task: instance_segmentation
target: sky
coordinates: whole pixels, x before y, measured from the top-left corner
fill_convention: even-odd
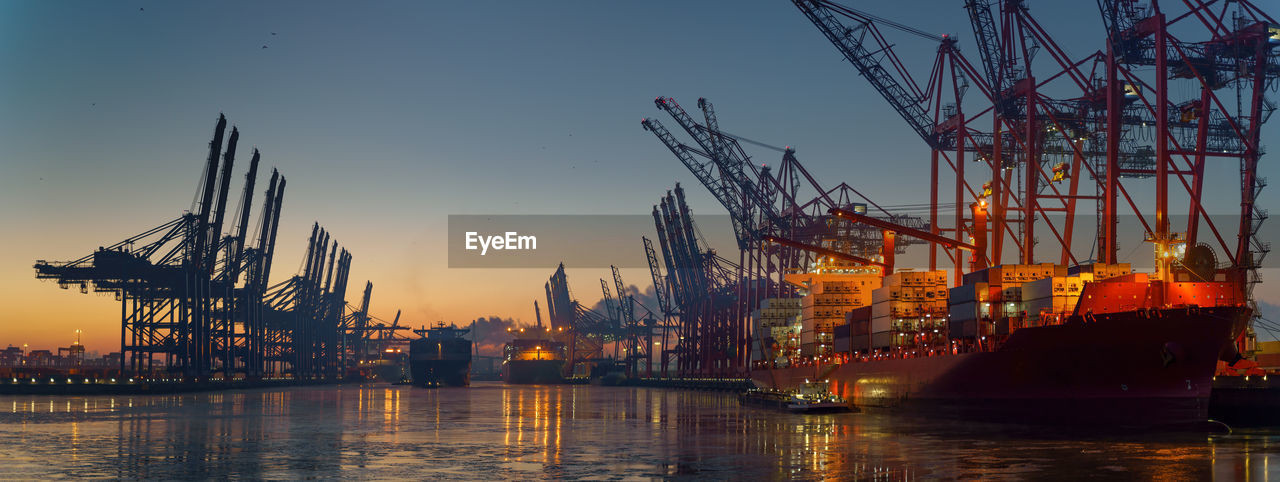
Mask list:
[[[0,345],[66,346],[80,328],[90,351],[118,351],[119,305],[108,295],[85,295],[33,278],[35,260],[72,260],[177,217],[192,206],[214,122],[221,112],[242,132],[233,194],[238,197],[251,146],[263,152],[254,218],[271,167],[289,179],[272,277],[274,283],[299,271],[311,223],[319,221],[353,257],[348,301],[355,302],[366,279],[374,283],[372,315],[389,320],[401,309],[409,325],[497,316],[533,323],[532,308],[554,266],[538,269],[448,269],[445,223],[449,214],[645,214],[676,181],[686,186],[694,213],[719,215],[724,210],[639,122],[643,116],[664,118],[652,103],[656,96],[673,96],[693,112],[697,97],[712,99],[724,130],[775,145],[792,145],[807,169],[829,186],[846,181],[883,205],[927,203],[928,149],[789,1],[496,2],[25,2],[2,0],[0,8],[0,222],[5,230],[0,265]],[[976,63],[962,1],[872,3],[861,8],[928,31],[953,34]],[[1101,25],[1094,7],[1031,1],[1033,12],[1076,58],[1102,47]],[[917,75],[925,75],[936,47],[923,39],[898,36],[896,48]],[[576,269],[565,259],[575,296],[592,306],[602,269]],[[1235,193],[1233,164],[1209,187]],[[624,269],[626,283],[647,286],[647,269]],[[1267,125],[1263,143],[1277,146],[1280,129]],[[1230,196],[1221,197],[1210,211],[1231,212]],[[777,162],[776,152],[752,151],[759,162]],[[1260,297],[1280,301],[1280,289],[1263,286]],[[617,250],[633,257],[642,249],[638,240]],[[1262,206],[1275,205],[1275,190],[1261,196]],[[1260,176],[1277,173],[1265,160]]]

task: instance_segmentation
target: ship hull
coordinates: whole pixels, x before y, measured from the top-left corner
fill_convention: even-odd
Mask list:
[[[1205,422],[1213,376],[1220,352],[1229,344],[1232,326],[1244,308],[1221,307],[1196,310],[1176,309],[1098,315],[1094,320],[1015,330],[997,351],[924,357],[876,360],[835,365],[806,366],[752,371],[753,381],[759,386],[784,389],[796,388],[806,380],[830,379],[833,392],[863,409],[885,409],[975,420],[1029,423],[1107,425],[1178,425]]]
[[[565,382],[562,375],[563,360],[510,360],[503,365],[503,379],[506,384],[556,384]]]
[[[397,363],[388,363],[386,364],[382,364],[374,365],[373,372],[378,379],[393,383],[400,382],[403,377],[403,371],[401,365]]]
[[[415,385],[428,386],[469,386],[470,360],[413,360],[410,367],[411,376]]]
[[[415,385],[424,386],[468,386],[471,360],[470,350],[471,342],[460,338],[440,340],[421,339],[410,341],[410,375]]]

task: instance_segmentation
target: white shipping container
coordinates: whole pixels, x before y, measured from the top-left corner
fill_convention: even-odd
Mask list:
[[[887,287],[878,288],[872,291],[872,299],[873,305],[889,301],[889,292],[890,288],[886,286]]]
[[[887,316],[883,316],[881,317],[873,317],[871,320],[871,332],[887,331],[887,330],[891,329],[893,317]]]
[[[890,316],[892,312],[892,302],[883,302],[881,303],[877,303],[872,305],[872,317],[875,318],[875,317]]]
[[[889,275],[884,276],[882,280],[882,287],[899,286],[901,285],[901,273],[894,273]]]
[[[808,344],[813,344],[816,340],[816,332],[811,330],[802,330],[800,334],[801,345]]]
[[[1028,316],[1032,318],[1038,317],[1046,309],[1052,310],[1054,306],[1053,297],[1041,298],[1024,302],[1024,306]]]

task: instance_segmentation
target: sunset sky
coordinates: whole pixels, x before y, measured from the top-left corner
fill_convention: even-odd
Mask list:
[[[543,283],[554,269],[448,269],[445,226],[449,214],[645,214],[676,181],[685,185],[695,214],[723,214],[723,209],[638,121],[651,115],[674,127],[651,103],[656,96],[673,96],[693,112],[698,96],[713,100],[724,130],[772,144],[797,146],[798,158],[828,186],[845,180],[884,205],[928,203],[928,149],[789,1],[709,2],[656,1],[642,2],[149,2],[0,2],[0,226],[4,226],[0,270],[0,345],[66,346],[80,328],[90,351],[119,351],[119,304],[108,295],[85,295],[34,279],[35,260],[73,260],[179,216],[192,205],[215,121],[220,112],[242,131],[230,206],[235,206],[252,147],[263,154],[253,214],[255,222],[271,167],[289,179],[271,281],[299,272],[310,226],[318,220],[353,257],[348,301],[356,304],[366,279],[374,283],[372,315],[390,320],[400,308],[411,325],[499,316],[533,322],[532,300],[543,300]],[[1103,47],[1101,23],[1093,3],[1035,1],[1032,11],[1076,58]],[[973,63],[977,61],[961,1],[866,3],[875,13],[933,32],[954,34]],[[1210,212],[1235,212],[1239,204],[1236,161],[1223,161],[1209,180]],[[918,76],[926,76],[936,45],[900,34],[897,49]],[[575,296],[588,305],[599,299],[600,269],[576,269],[565,259]],[[1273,274],[1257,293],[1265,302],[1280,303],[1280,278]],[[1264,127],[1263,145],[1280,146],[1280,131],[1275,121]],[[625,269],[627,283],[648,286],[648,269]],[[616,247],[620,257],[643,256],[640,240]],[[1275,164],[1265,157],[1259,175],[1278,179]],[[750,150],[758,162],[778,162],[773,151]],[[1146,247],[1124,246],[1120,256],[1147,256]],[[1262,206],[1276,205],[1277,186],[1260,197]]]

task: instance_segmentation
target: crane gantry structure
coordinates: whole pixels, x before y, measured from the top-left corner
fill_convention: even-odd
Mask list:
[[[261,154],[254,148],[238,209],[229,221],[226,216],[239,133],[234,126],[224,145],[227,119],[220,114],[210,145],[195,212],[185,212],[175,219],[70,262],[36,261],[36,278],[56,281],[63,288],[78,286],[81,292],[113,293],[121,308],[121,374],[125,376],[179,378],[186,380],[279,378],[312,379],[343,377],[361,355],[370,334],[380,329],[370,324],[368,309],[373,284],[367,283],[361,307],[352,309],[344,300],[352,256],[338,246],[318,224],[313,226],[303,272],[273,286],[269,283],[287,180],[273,169],[254,234],[249,233],[253,197]],[[224,234],[224,222],[235,228]]]
[[[1256,236],[1265,214],[1254,202],[1265,182],[1256,176],[1261,128],[1275,106],[1263,94],[1280,76],[1280,34],[1273,19],[1250,2],[1177,2],[1184,10],[1168,15],[1157,1],[1147,8],[1126,0],[1100,0],[1098,4],[1106,34],[1100,50],[1080,58],[1070,57],[1031,14],[1025,0],[965,1],[981,71],[965,60],[954,37],[930,35],[827,0],[792,0],[801,11],[932,149],[932,229],[962,238],[975,235],[974,218],[964,207],[988,201],[992,236],[985,259],[997,264],[1005,259],[1004,242],[1014,243],[1021,264],[1035,263],[1038,226],[1046,227],[1059,250],[1058,263],[1087,262],[1073,240],[1079,202],[1093,202],[1098,210],[1097,261],[1116,263],[1118,220],[1123,205],[1133,214],[1158,253],[1171,253],[1179,245],[1193,246],[1207,238],[1243,280],[1257,281],[1256,269],[1270,247]],[[1240,208],[1236,226],[1228,226],[1227,216],[1210,216],[1202,202],[1205,174],[1213,158],[1239,160]],[[937,57],[927,83],[917,84],[879,29],[880,24],[939,42]],[[940,160],[955,173],[956,225],[941,229],[937,222]],[[1181,185],[1188,206],[1185,232],[1174,233],[1169,223],[1171,186]],[[976,189],[965,171],[967,156],[988,166],[982,189]],[[1137,196],[1147,182],[1155,192],[1154,209],[1140,204]],[[982,266],[963,263],[959,251],[949,250],[958,272]],[[982,95],[967,108],[964,94],[971,83]],[[1160,256],[1157,273],[1168,273],[1171,255]],[[1228,240],[1230,227],[1236,227],[1236,239]],[[1087,179],[1095,181],[1088,194]]]
[[[655,106],[669,114],[694,141],[694,146],[682,143],[656,119],[644,118],[641,125],[655,136],[682,162],[729,213],[739,252],[739,260],[715,265],[733,271],[719,288],[731,291],[732,301],[710,302],[703,299],[707,286],[681,281],[668,286],[687,290],[688,296],[670,295],[680,326],[688,325],[682,349],[694,363],[681,362],[680,372],[690,375],[735,375],[745,370],[750,361],[752,314],[762,299],[795,297],[795,290],[782,281],[784,273],[801,271],[815,264],[817,252],[840,252],[875,263],[920,241],[908,238],[898,244],[886,243],[884,230],[862,224],[852,223],[830,213],[832,209],[855,211],[876,210],[875,215],[893,223],[925,230],[924,221],[914,216],[891,213],[844,182],[832,188],[823,187],[797,159],[794,148],[781,148],[722,132],[711,102],[704,98],[697,100],[705,122],[696,122],[673,98],[658,97]],[[663,250],[664,258],[680,259],[683,252],[687,263],[697,264],[696,243],[680,237],[669,237]],[[783,154],[776,173],[768,166],[754,163],[739,141],[773,150]],[[675,215],[676,227],[682,227],[680,213],[684,192],[677,187],[674,200],[669,194],[664,201]],[[730,363],[722,364],[713,352],[730,357]],[[671,250],[672,238],[686,244]],[[709,306],[717,306],[716,311],[708,312]],[[702,346],[725,345],[716,349]],[[659,222],[660,242],[663,224]]]
[[[654,211],[663,263],[648,239],[643,240],[663,317],[680,327],[679,345],[662,354],[688,376],[741,373],[750,339],[750,310],[764,298],[795,296],[778,275],[805,267],[822,254],[891,271],[892,255],[906,246],[893,244],[892,232],[911,233],[900,241],[929,243],[929,270],[940,267],[939,249],[949,260],[958,286],[964,273],[1013,260],[1021,265],[1051,260],[1059,264],[1116,263],[1120,212],[1126,207],[1155,249],[1157,276],[1168,280],[1183,250],[1194,250],[1224,275],[1250,289],[1259,279],[1257,269],[1271,246],[1257,236],[1268,213],[1255,202],[1266,181],[1257,176],[1261,128],[1276,105],[1264,95],[1280,77],[1280,26],[1250,1],[1223,2],[1184,0],[1175,14],[1128,0],[1098,0],[1106,37],[1095,53],[1073,59],[1031,14],[1025,0],[964,1],[980,62],[970,63],[953,35],[936,35],[827,0],[791,1],[930,149],[929,220],[896,217],[846,184],[827,191],[796,160],[793,148],[778,148],[722,132],[710,101],[699,99],[704,121],[696,121],[671,97],[654,100],[694,142],[686,145],[656,119],[644,118],[641,125],[660,140],[729,213],[740,256],[736,264],[702,251],[684,229],[683,202],[667,196]],[[1216,162],[1226,159],[1239,162],[1240,206],[1238,216],[1212,216],[1204,205],[1204,180]],[[881,27],[926,39],[937,44],[931,68],[920,83]],[[738,140],[783,153],[778,172],[752,162]],[[1177,194],[1188,205],[1185,231],[1173,232],[1169,196]],[[1093,204],[1098,243],[1079,239],[1089,223],[1077,210]],[[866,205],[884,223],[853,223],[839,212],[862,216]],[[943,223],[941,207],[954,202],[953,222]],[[1146,191],[1154,191],[1154,210],[1137,198]],[[1052,260],[1037,252],[1037,245],[1053,246]],[[951,185],[943,186],[943,168],[952,171]],[[708,274],[727,270],[734,272],[720,280]],[[797,192],[801,185],[814,190],[808,197]]]

